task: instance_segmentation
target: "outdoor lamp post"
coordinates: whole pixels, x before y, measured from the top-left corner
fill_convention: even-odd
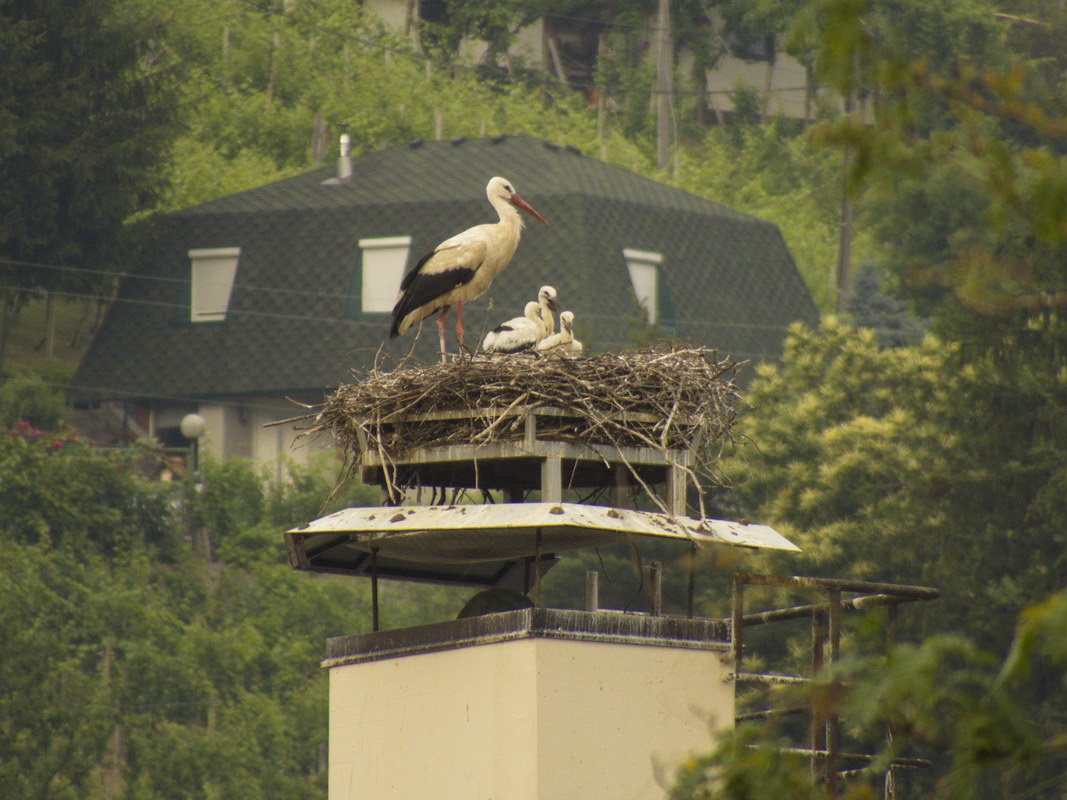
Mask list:
[[[189,472],[194,478],[197,473],[199,466],[199,440],[206,431],[206,422],[199,414],[191,413],[183,417],[180,424],[180,431],[185,438],[191,440],[191,460]]]

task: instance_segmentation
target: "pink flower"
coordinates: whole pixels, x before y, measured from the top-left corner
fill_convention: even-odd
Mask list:
[[[54,440],[52,446],[54,450],[58,450],[62,448],[63,446],[63,442],[59,440]]]

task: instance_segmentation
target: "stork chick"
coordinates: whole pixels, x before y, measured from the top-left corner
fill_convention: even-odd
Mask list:
[[[584,350],[582,343],[573,337],[573,322],[574,316],[571,311],[565,311],[560,314],[560,332],[545,338],[537,344],[537,351],[549,357],[566,357],[571,358],[581,356]]]
[[[535,301],[529,301],[524,308],[524,316],[514,318],[505,322],[486,334],[481,347],[485,352],[514,353],[532,350],[545,336],[540,304]]]
[[[557,293],[554,287],[547,285],[540,288],[538,298],[540,309],[541,317],[544,323],[546,337],[555,333],[555,319],[553,315],[553,311],[559,314],[560,308],[557,299]]]

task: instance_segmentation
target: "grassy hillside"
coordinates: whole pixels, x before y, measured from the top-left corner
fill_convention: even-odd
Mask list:
[[[51,383],[68,385],[89,345],[97,307],[80,301],[58,299],[55,305],[55,324],[52,356],[47,354],[46,302],[42,299],[30,302],[23,310],[8,346],[0,377],[19,375],[36,375]]]

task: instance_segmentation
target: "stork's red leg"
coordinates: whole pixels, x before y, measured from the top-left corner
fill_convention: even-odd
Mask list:
[[[444,306],[436,321],[439,336],[441,360],[443,364],[447,362],[446,352],[445,331],[445,318],[449,310],[450,306]]]
[[[463,302],[459,301],[457,305],[456,332],[458,342],[461,352],[464,348],[462,320]]]

